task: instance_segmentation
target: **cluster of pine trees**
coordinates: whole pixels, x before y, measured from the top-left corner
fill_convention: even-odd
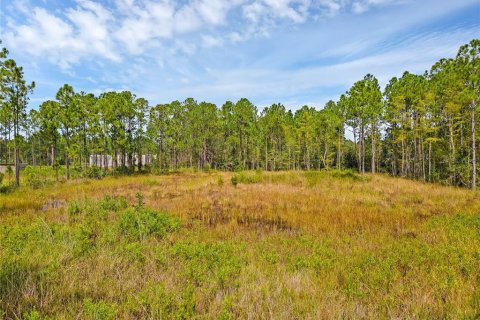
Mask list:
[[[190,99],[152,106],[145,99],[137,97],[129,91],[104,93],[99,96],[83,92],[77,92],[68,84],[60,88],[54,100],[43,102],[38,108],[27,111],[28,96],[35,86],[23,80],[23,71],[12,59],[8,59],[6,48],[0,54],[1,81],[0,108],[0,162],[15,163],[17,178],[19,163],[23,162],[32,165],[66,166],[68,179],[71,166],[87,168],[90,155],[110,155],[115,159],[114,166],[131,172],[144,166],[140,161],[135,166],[134,155],[149,154],[156,155],[152,167],[161,170],[188,167],[228,170],[246,169],[285,170],[304,170],[328,168],[356,168],[360,172],[381,172],[428,181],[476,188],[477,130],[476,121],[479,111],[480,89],[480,40],[473,40],[460,48],[455,58],[439,60],[428,72],[421,75],[405,72],[402,77],[392,79],[382,92],[377,79],[369,74],[355,84],[336,101],[329,101],[320,111],[306,105],[293,113],[281,104],[274,104],[260,111],[247,99],[226,103],[219,107],[214,104]]]

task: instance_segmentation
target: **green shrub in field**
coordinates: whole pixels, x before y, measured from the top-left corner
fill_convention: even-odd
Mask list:
[[[207,242],[188,242],[178,243],[173,246],[170,253],[175,257],[185,262],[185,271],[186,276],[194,281],[199,285],[208,281],[213,281],[222,287],[232,283],[232,279],[239,275],[242,267],[245,262],[242,254],[244,247],[228,242],[219,243]]]
[[[87,168],[84,173],[85,177],[92,179],[101,179],[104,177],[104,173],[100,167],[96,166],[92,166],[92,167]]]
[[[96,243],[97,233],[90,226],[86,225],[81,225],[73,231],[73,237],[75,240],[74,255],[78,256],[86,254],[90,252],[93,252],[96,247]]]
[[[195,312],[196,303],[194,294],[195,290],[191,285],[184,285],[179,292],[173,292],[165,287],[163,283],[155,281],[143,287],[142,291],[136,296],[129,296],[127,303],[123,305],[125,311],[129,316],[126,318],[133,319],[193,319],[197,318]]]
[[[237,186],[238,182],[238,176],[236,175],[234,176],[232,176],[231,181],[232,185],[235,187]]]
[[[93,201],[88,199],[78,200],[73,200],[68,203],[67,211],[70,216],[74,217],[80,215],[91,215],[99,217],[103,216],[107,212],[118,212],[128,207],[128,203],[125,197],[121,196],[113,196],[107,195],[102,199],[97,201]]]
[[[41,320],[42,318],[39,312],[35,310],[33,310],[29,312],[25,312],[22,319],[27,320]]]
[[[128,203],[125,197],[119,196],[114,196],[106,195],[99,203],[99,205],[101,209],[114,212],[118,212],[128,207]]]
[[[67,211],[70,216],[77,216],[82,213],[83,210],[82,205],[80,202],[80,201],[73,200],[68,203]]]
[[[94,302],[89,298],[84,300],[84,312],[86,319],[97,320],[106,320],[115,319],[116,314],[117,312],[115,306],[102,301]]]
[[[180,228],[180,223],[179,219],[164,212],[160,212],[147,208],[129,208],[120,216],[119,228],[122,235],[130,239],[130,240],[139,241],[145,240],[147,237],[152,236],[159,238],[163,237],[167,234]]]
[[[8,165],[10,166],[7,166],[5,173],[7,175],[8,179],[8,184],[10,184],[13,177],[13,170],[12,166]]]
[[[333,178],[338,179],[352,181],[362,181],[370,179],[366,176],[362,176],[356,172],[352,170],[338,170],[333,170],[309,171],[304,172],[304,176],[307,182],[307,185],[312,186],[316,185],[329,178]]]
[[[138,262],[143,263],[145,260],[144,247],[142,243],[136,241],[134,242],[126,242],[122,248],[122,255],[132,262]]]
[[[9,193],[7,192],[14,190],[8,185],[3,185],[3,182],[5,175],[6,174],[0,173],[0,193]]]
[[[51,168],[49,167],[39,167],[27,166],[24,171],[25,181],[27,185],[35,189],[37,189],[47,185],[50,179],[49,178],[53,176],[53,172]]]
[[[248,172],[241,172],[237,174],[238,180],[239,183],[246,184],[251,184],[260,183],[262,180],[262,175],[261,171],[258,171],[254,173]]]
[[[358,173],[353,171],[354,170],[332,170],[331,172],[331,176],[335,178],[341,179],[345,179],[354,181],[358,181],[365,180],[365,177],[363,177],[359,174]]]
[[[303,254],[289,256],[287,260],[289,261],[290,267],[293,267],[293,270],[300,270],[305,269],[314,271],[317,274],[328,271],[333,267],[335,255],[335,250],[330,246],[328,242],[324,240],[320,241],[309,237],[301,237],[296,241],[295,246],[304,250]]]

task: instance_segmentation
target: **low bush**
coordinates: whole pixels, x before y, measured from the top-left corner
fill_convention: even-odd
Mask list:
[[[240,172],[236,174],[231,178],[233,186],[234,185],[235,186],[240,183],[245,184],[253,184],[262,182],[264,177],[263,176],[261,171],[258,171],[254,172]]]
[[[194,281],[199,285],[208,281],[214,281],[219,286],[224,287],[229,284],[233,284],[232,280],[238,276],[245,261],[242,254],[244,247],[228,242],[219,243],[203,242],[186,242],[178,243],[173,246],[170,253],[175,257],[185,262],[185,271],[186,276]]]
[[[147,208],[129,208],[124,212],[120,218],[119,226],[121,234],[132,241],[141,241],[150,236],[162,238],[167,234],[180,228],[180,223],[179,219],[164,212],[160,212]]]
[[[41,188],[46,185],[50,182],[50,177],[53,177],[54,173],[51,167],[39,167],[27,166],[24,171],[25,181],[27,185],[35,189]]]
[[[88,298],[84,300],[84,312],[86,319],[99,320],[106,320],[115,319],[115,317],[117,312],[115,306],[102,301],[94,302],[92,299]]]
[[[84,176],[91,179],[101,179],[104,177],[104,173],[100,167],[96,166],[92,166],[92,167],[87,168],[84,173]]]

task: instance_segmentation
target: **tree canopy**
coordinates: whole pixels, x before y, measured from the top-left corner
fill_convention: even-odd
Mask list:
[[[191,167],[203,170],[211,169],[224,170],[258,169],[271,170],[301,170],[339,168],[354,168],[361,172],[382,172],[421,180],[475,188],[477,183],[477,166],[478,120],[480,93],[480,40],[475,39],[460,48],[456,57],[441,59],[423,74],[404,73],[400,78],[393,77],[382,91],[378,80],[370,73],[358,81],[336,101],[330,101],[321,109],[305,106],[293,112],[279,102],[260,110],[245,97],[236,102],[227,101],[221,107],[209,102],[199,102],[192,98],[151,106],[148,101],[128,91],[103,93],[98,96],[83,92],[77,92],[68,83],[61,87],[53,100],[46,101],[27,113],[28,94],[34,89],[34,83],[28,84],[23,78],[23,70],[11,59],[7,59],[8,51],[4,48],[0,53],[1,82],[0,101],[0,162],[9,163],[14,159],[16,169],[22,163],[51,166],[57,169],[64,164],[66,168],[66,178],[70,179],[70,169],[82,170],[90,166],[90,156],[112,157],[111,167],[104,161],[98,162],[104,170],[131,172],[148,169],[162,171]]]

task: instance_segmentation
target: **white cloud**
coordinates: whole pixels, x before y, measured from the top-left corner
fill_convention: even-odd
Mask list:
[[[219,38],[215,37],[211,35],[203,35],[202,38],[203,45],[208,48],[221,46],[223,43],[223,41]]]
[[[6,16],[7,24],[1,34],[5,44],[14,54],[28,62],[29,78],[38,80],[38,92],[48,80],[48,90],[64,82],[72,83],[79,90],[100,92],[105,88],[130,89],[154,102],[191,97],[218,102],[247,96],[259,104],[277,101],[289,101],[293,104],[326,100],[335,96],[332,88],[343,89],[369,72],[373,73],[384,83],[392,76],[401,74],[405,69],[423,71],[436,57],[451,56],[452,50],[468,37],[476,37],[474,33],[459,29],[458,33],[428,38],[429,28],[449,14],[479,0],[459,0],[434,7],[435,0],[427,0],[385,11],[383,6],[401,4],[406,0],[256,0],[108,0],[115,5],[108,7],[98,0],[78,0],[70,9],[46,9],[29,5],[27,0],[20,0],[24,9],[27,4],[30,9],[13,13],[0,13],[0,19]],[[60,76],[45,59],[64,68]],[[417,32],[420,27],[428,31],[422,35]],[[368,18],[360,12],[370,11]],[[40,97],[49,96],[44,92],[39,92]],[[374,8],[383,7],[379,14]],[[38,70],[32,67],[33,63],[39,65]]]
[[[206,47],[218,46],[228,41],[236,43],[258,36],[268,36],[276,25],[284,23],[303,23],[316,16],[316,10],[330,16],[340,13],[350,5],[353,11],[362,12],[373,6],[402,2],[406,0],[223,0],[189,0],[180,4],[173,0],[114,0],[114,6],[107,8],[97,0],[76,0],[76,6],[53,12],[40,7],[32,7],[27,0],[19,0],[12,10],[24,15],[25,19],[21,20],[9,17],[4,37],[5,41],[12,48],[32,56],[47,56],[48,60],[59,65],[65,69],[85,59],[98,57],[117,62],[125,55],[140,55],[154,48],[159,48],[166,42],[180,37],[194,35],[188,39],[194,42],[200,42]],[[210,36],[202,36],[207,30]],[[188,53],[191,49],[181,51]],[[185,46],[176,46],[180,49]]]
[[[357,0],[352,3],[352,11],[355,13],[360,14],[368,11],[371,7],[378,6],[396,4],[402,4],[411,0]]]
[[[115,52],[109,37],[108,24],[111,19],[110,14],[101,5],[88,1],[78,1],[78,8],[66,10],[64,19],[50,13],[45,9],[37,7],[32,10],[25,24],[18,24],[13,21],[9,21],[8,28],[5,34],[5,41],[12,47],[35,57],[43,57],[65,69],[73,63],[78,63],[83,57],[98,56],[117,61],[121,58]]]

